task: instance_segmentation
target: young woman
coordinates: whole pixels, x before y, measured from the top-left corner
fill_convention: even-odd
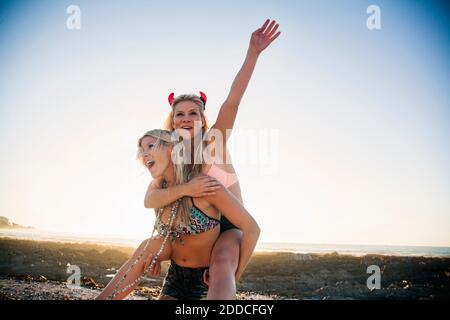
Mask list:
[[[142,275],[158,261],[171,260],[171,264],[162,289],[160,299],[199,299],[205,297],[208,289],[203,280],[203,273],[208,268],[211,257],[211,251],[220,233],[220,215],[224,215],[242,231],[241,249],[241,259],[237,270],[242,273],[246,266],[256,245],[260,230],[254,219],[226,188],[222,187],[215,190],[215,194],[199,198],[185,197],[181,199],[177,199],[169,206],[162,206],[157,212],[155,227],[158,234],[143,242],[138,248],[132,257],[125,263],[97,299],[122,299],[128,295],[140,281]],[[182,183],[185,183],[205,169],[203,165],[188,166],[181,161],[172,161],[173,150],[175,143],[172,134],[168,131],[156,129],[146,133],[139,139],[138,144],[140,151],[139,157],[146,166],[155,180],[160,181],[162,188],[175,188]]]
[[[280,34],[277,30],[279,25],[267,19],[261,28],[252,33],[245,61],[234,80],[227,98],[222,105],[215,123],[212,128],[219,131],[223,137],[222,150],[216,150],[215,157],[222,161],[210,163],[203,170],[209,176],[198,176],[187,183],[164,189],[160,189],[160,182],[155,180],[150,183],[146,194],[144,203],[146,208],[155,208],[167,205],[177,199],[187,196],[199,198],[214,195],[217,187],[217,180],[224,186],[242,203],[241,191],[238,179],[226,148],[226,143],[232,130],[240,103],[251,77],[260,53],[272,43]],[[240,278],[243,272],[238,267],[239,261],[242,257],[241,246],[242,231],[226,219],[226,214],[221,219],[221,233],[213,248],[209,270],[205,275],[205,281],[209,286],[208,299],[236,299],[236,283]],[[192,95],[181,95],[175,98],[172,93],[169,98],[171,111],[164,125],[165,129],[172,131],[183,129],[188,131],[191,137],[195,137],[195,124],[200,122],[203,136],[208,133],[208,126],[205,114],[206,97],[202,92],[200,96]],[[157,275],[160,269],[158,265],[150,275]]]

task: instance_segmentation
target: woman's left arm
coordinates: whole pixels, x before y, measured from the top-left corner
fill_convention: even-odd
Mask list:
[[[226,131],[233,128],[239,105],[253,73],[257,60],[261,52],[271,44],[280,34],[280,32],[275,33],[279,26],[273,19],[272,23],[268,18],[262,27],[253,32],[251,38],[245,61],[235,78],[233,82],[229,93],[219,112],[216,122],[213,127],[221,131],[226,143],[227,138]]]
[[[247,265],[250,259],[259,238],[260,232],[260,228],[252,216],[228,190],[222,186],[217,190],[215,195],[204,197],[209,202],[227,217],[228,220],[242,231],[242,236],[240,248],[239,264],[235,276],[236,282],[239,280]]]

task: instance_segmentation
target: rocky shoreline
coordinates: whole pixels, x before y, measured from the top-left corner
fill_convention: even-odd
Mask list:
[[[305,300],[368,299],[448,300],[450,296],[450,258],[408,257],[369,255],[358,257],[349,255],[329,254],[298,254],[282,252],[274,253],[255,253],[246,271],[237,287],[239,299],[301,299]],[[124,263],[133,252],[135,248],[79,243],[68,243],[21,240],[2,238],[0,242],[0,299],[38,300],[45,299],[54,300],[93,299],[110,280],[115,271]],[[128,299],[154,299],[158,296],[168,263],[163,263],[161,277],[147,277]],[[367,288],[367,278],[371,275],[366,271],[369,265],[379,266],[381,273],[381,289],[371,289]],[[81,288],[69,288],[66,283],[68,277],[67,268],[72,265],[78,266],[81,271]]]

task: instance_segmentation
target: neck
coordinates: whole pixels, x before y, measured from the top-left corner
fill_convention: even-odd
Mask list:
[[[173,168],[169,165],[168,167],[163,174],[163,179],[166,181],[168,186],[172,186],[175,185],[175,176]]]

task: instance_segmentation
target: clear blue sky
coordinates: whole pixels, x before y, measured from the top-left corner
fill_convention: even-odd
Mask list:
[[[279,143],[275,146],[260,140],[258,145],[269,146],[278,160],[278,168],[271,173],[261,174],[262,159],[252,163],[236,163],[246,206],[262,227],[261,241],[450,246],[450,93],[449,89],[450,71],[449,8],[445,1],[355,1],[181,1],[0,1],[0,213],[16,222],[49,230],[86,233],[107,233],[144,238],[151,230],[154,214],[143,206],[143,198],[150,176],[134,161],[137,138],[148,129],[160,127],[168,108],[167,93],[206,92],[208,96],[208,116],[213,121],[244,58],[250,34],[269,17],[279,21],[282,34],[260,58],[250,85],[241,105],[236,126],[242,130],[278,131]],[[381,7],[381,31],[368,31],[366,9],[371,3]],[[81,30],[68,30],[66,8],[73,3],[81,8]],[[236,131],[235,142],[246,140]]]

